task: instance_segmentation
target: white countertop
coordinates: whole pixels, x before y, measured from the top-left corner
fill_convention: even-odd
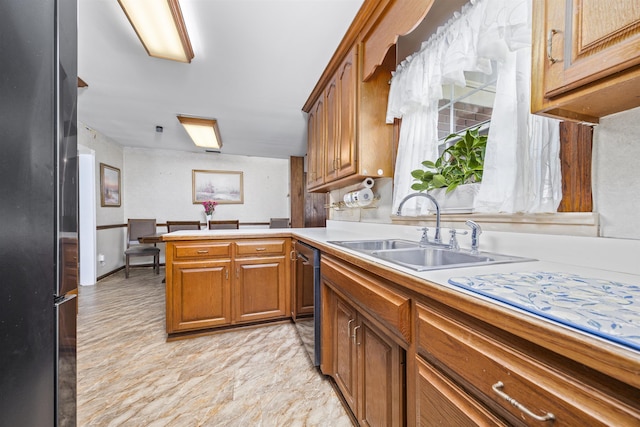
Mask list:
[[[370,262],[408,274],[448,288],[519,312],[526,316],[536,316],[570,329],[595,336],[636,351],[640,350],[640,337],[637,333],[640,327],[640,275],[611,270],[619,260],[611,259],[617,256],[611,246],[611,239],[583,238],[576,239],[568,237],[566,247],[557,244],[558,237],[554,235],[549,244],[556,247],[549,249],[533,247],[532,240],[538,245],[545,240],[539,236],[518,235],[523,247],[520,251],[499,252],[503,254],[530,257],[541,254],[553,258],[556,251],[573,252],[573,256],[565,253],[561,262],[540,259],[532,261],[426,271],[420,272],[356,251],[328,243],[332,241],[390,238],[400,238],[417,241],[420,234],[413,226],[407,230],[395,229],[389,230],[383,226],[375,227],[375,236],[370,229],[359,227],[345,227],[340,223],[338,226],[324,229],[301,229],[291,230],[298,236],[360,257]],[[588,298],[595,298],[596,291],[589,295],[582,291],[582,300],[575,300],[574,314],[565,307],[561,310],[537,311],[533,304],[522,304],[527,296],[494,286],[475,289],[471,286],[462,287],[449,282],[450,278],[469,279],[467,283],[481,283],[489,274],[504,284],[505,278],[516,278],[529,277],[541,274],[556,281],[563,277],[585,278],[585,289],[597,282],[609,284],[622,284],[626,299],[612,298],[608,302],[601,298],[589,305]],[[506,236],[507,242],[501,241],[496,232],[490,238],[505,247],[514,236]],[[619,304],[623,300],[624,307],[609,307],[604,304]],[[630,242],[622,241],[622,251],[626,251]],[[490,249],[483,248],[481,236],[481,249],[496,252],[494,244]],[[606,248],[597,248],[599,242],[605,243]],[[632,265],[627,267],[631,272],[638,266]],[[567,283],[576,286],[576,282],[567,279]],[[572,249],[571,244],[578,245]]]
[[[329,243],[330,241],[369,240],[396,238],[418,241],[421,234],[418,227],[368,223],[353,223],[329,220],[327,228],[271,229],[204,230],[198,232],[190,231],[179,231],[171,234],[175,236],[222,237],[261,237],[289,233],[310,243],[315,243],[356,256],[367,261],[462,293],[494,303],[527,316],[536,315],[522,308],[471,290],[448,283],[452,277],[472,278],[489,274],[504,275],[524,275],[543,272],[565,274],[591,279],[619,282],[631,285],[640,285],[640,264],[636,258],[640,250],[640,241],[629,240],[516,233],[486,232],[480,236],[480,250],[537,259],[533,261],[426,271],[419,272],[366,254]],[[637,314],[636,324],[640,322],[640,300],[633,308],[632,317]],[[468,236],[459,236],[460,247],[469,248]],[[564,327],[575,328],[559,322],[555,322]],[[554,321],[546,316],[545,320]]]

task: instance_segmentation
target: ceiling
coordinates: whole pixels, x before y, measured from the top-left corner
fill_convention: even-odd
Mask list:
[[[197,152],[205,152],[193,144],[176,118],[179,114],[217,119],[223,144],[221,153],[281,158],[306,154],[306,118],[301,109],[360,7],[363,0],[181,0],[181,7],[195,55],[191,63],[187,64],[149,57],[116,0],[84,0],[79,2],[78,52],[78,74],[89,86],[78,90],[78,121],[108,137],[121,146]],[[156,126],[163,126],[163,133],[156,132]]]

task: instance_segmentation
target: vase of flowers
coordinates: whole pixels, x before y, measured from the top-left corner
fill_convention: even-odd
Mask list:
[[[204,201],[202,204],[204,208],[207,222],[211,220],[216,207],[217,203],[216,201]]]

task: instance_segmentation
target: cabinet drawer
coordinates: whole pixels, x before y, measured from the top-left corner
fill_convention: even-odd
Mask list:
[[[417,371],[417,396],[416,406],[417,412],[416,425],[423,426],[451,425],[460,427],[489,426],[506,426],[506,424],[492,414],[484,407],[456,385],[428,364],[418,357],[416,361]]]
[[[189,242],[191,243],[174,243],[174,258],[178,259],[191,258],[231,258],[231,242],[217,242],[195,243]]]
[[[417,303],[418,320],[417,325],[418,352],[458,381],[487,405],[513,422],[535,425],[571,426],[580,425],[598,426],[603,425],[638,425],[638,412],[602,393],[595,387],[564,374],[562,360],[538,360],[534,345],[525,349],[529,354],[511,346],[503,340],[499,340],[456,320],[450,312],[444,313]],[[547,416],[552,413],[556,421],[549,421],[545,424],[534,418]],[[518,408],[516,401],[526,409]],[[509,403],[507,395],[514,400]],[[527,408],[532,414],[525,413]],[[568,367],[564,372],[570,372]]]
[[[283,239],[270,239],[268,240],[258,240],[240,241],[236,242],[236,256],[239,257],[259,256],[266,255],[281,255],[285,253],[286,245],[286,241]]]
[[[406,343],[411,343],[411,301],[409,297],[395,292],[383,285],[382,279],[372,275],[366,274],[361,270],[352,267],[327,256],[321,259],[321,271],[323,279],[327,279],[333,287],[345,294],[372,318],[381,323]]]

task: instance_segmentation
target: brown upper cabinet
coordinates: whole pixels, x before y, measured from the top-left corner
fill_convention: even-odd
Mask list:
[[[597,123],[600,117],[639,106],[638,88],[640,84],[640,3],[636,0],[533,0],[533,42],[531,112],[564,119]]]
[[[398,37],[411,31],[425,16],[433,4],[433,0],[365,0],[363,4],[303,108],[308,114],[308,152],[307,187],[310,192],[324,192],[360,182],[366,177],[393,177],[394,126],[385,122],[391,72],[395,69],[396,60],[394,47]]]

